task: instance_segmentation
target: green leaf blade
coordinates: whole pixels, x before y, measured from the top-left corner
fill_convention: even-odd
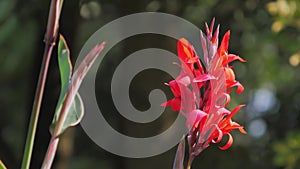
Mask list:
[[[69,127],[77,125],[81,120],[83,117],[84,113],[84,109],[83,102],[79,94],[80,93],[77,93],[73,101],[72,100],[71,106],[67,114],[67,116],[63,124],[62,131],[61,129],[60,134],[62,133]]]
[[[52,123],[50,127],[50,133],[53,134],[56,125],[60,115],[62,107],[66,97],[70,83],[70,81],[72,74],[72,65],[70,59],[70,52],[66,42],[62,35],[60,35],[60,38],[58,46],[58,61],[61,80],[61,89],[59,99],[55,110],[55,114]],[[79,95],[78,96],[76,95],[74,99],[76,101],[72,101],[70,111],[66,114],[68,114],[64,123],[63,124],[63,128],[61,132],[60,130],[58,135],[59,135],[67,128],[68,124],[69,121],[71,126],[73,124],[76,122],[74,117],[82,118],[83,114],[83,106],[81,99]],[[74,111],[74,105],[78,110],[82,111],[77,114],[76,115],[77,111]],[[79,107],[72,104],[77,104],[81,105]],[[74,113],[75,112],[75,116]]]
[[[0,169],[8,169],[6,167],[0,159]]]
[[[78,92],[80,85],[86,74],[90,68],[105,46],[105,42],[103,42],[99,45],[97,45],[91,50],[80,64],[72,76],[72,66],[70,60],[70,53],[65,40],[60,36],[58,51],[58,57],[59,65],[61,80],[61,91],[60,95],[55,112],[55,114],[50,128],[51,136],[58,137],[69,127],[77,125],[81,120],[84,113],[84,109],[82,100]]]
[[[58,61],[60,73],[61,79],[62,88],[64,87],[62,86],[68,85],[69,81],[71,77],[72,71],[72,65],[70,59],[70,52],[66,42],[62,35],[60,35],[60,39],[58,47]]]

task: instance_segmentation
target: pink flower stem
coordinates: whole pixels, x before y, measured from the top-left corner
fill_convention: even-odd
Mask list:
[[[72,101],[74,98],[77,91],[77,88],[75,92],[72,86],[69,90],[68,94],[67,92],[66,100],[64,101],[62,109],[54,131],[51,138],[43,163],[41,169],[50,169],[54,160],[59,141],[59,134],[58,136],[59,131],[61,131],[64,122],[68,111]]]
[[[191,169],[192,163],[194,159],[195,156],[191,155],[190,154],[187,166],[187,169]]]
[[[41,168],[42,169],[50,169],[52,165],[56,152],[58,146],[59,140],[59,138],[57,137],[52,137],[50,141],[46,156],[45,157],[43,164]]]

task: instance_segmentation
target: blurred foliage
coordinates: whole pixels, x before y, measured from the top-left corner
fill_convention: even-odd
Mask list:
[[[283,35],[289,36],[291,33],[291,29],[295,28],[299,34],[300,26],[300,2],[295,0],[278,0],[274,2],[269,2],[266,6],[268,11],[274,18],[271,28],[272,31],[276,33],[280,33]],[[275,165],[280,166],[286,166],[283,168],[290,169],[296,169],[300,167],[300,163],[299,159],[300,155],[300,131],[291,131],[280,141],[275,142],[273,145],[273,149],[275,153],[274,161]],[[300,49],[295,47],[292,51],[296,52],[289,57],[289,61],[290,65],[294,66],[298,66],[300,62]],[[288,49],[288,45],[291,45],[291,43],[288,43],[284,46]],[[297,107],[299,107],[299,102],[293,104]]]
[[[237,78],[245,87],[246,91],[241,95],[234,95],[230,106],[234,107],[239,103],[245,103],[249,105],[239,113],[236,118],[245,126],[249,134],[245,136],[238,133],[234,133],[235,142],[229,151],[221,151],[215,146],[210,147],[195,159],[193,168],[236,169],[240,168],[249,169],[257,168],[278,169],[288,167],[298,168],[299,149],[300,109],[300,46],[300,2],[296,0],[278,0],[274,1],[262,0],[226,0],[193,0],[189,1],[181,0],[117,0],[113,1],[105,0],[66,0],[63,8],[60,31],[65,35],[71,50],[71,56],[76,56],[85,42],[94,32],[107,23],[122,16],[133,13],[149,11],[170,13],[188,20],[203,30],[205,21],[209,23],[214,16],[221,25],[220,36],[230,29],[231,33],[229,52],[237,54],[247,60],[247,64],[233,63]],[[1,112],[0,123],[0,159],[10,168],[19,168],[34,91],[40,66],[43,47],[43,38],[50,1],[28,0],[0,0],[0,108]],[[177,43],[165,37],[144,35],[132,37],[121,42],[114,47],[103,60],[96,83],[98,88],[97,92],[103,111],[107,110],[105,117],[114,127],[122,132],[144,136],[146,132],[156,129],[160,132],[171,124],[176,114],[168,109],[158,121],[145,125],[133,124],[119,115],[112,102],[109,94],[111,77],[116,66],[122,61],[123,57],[135,51],[148,47],[157,47],[176,52],[173,46]],[[70,164],[63,168],[131,168],[171,168],[175,154],[176,148],[160,155],[143,159],[124,158],[111,154],[100,148],[90,140],[81,127],[77,127],[73,133],[65,136],[66,144],[62,144],[56,160],[58,169],[58,163]],[[33,168],[39,168],[48,143],[50,134],[48,130],[59,92],[59,74],[56,60],[52,59],[42,110],[34,153]],[[171,92],[163,88],[163,84],[171,79],[163,72],[141,72],[135,81],[132,103],[140,109],[145,109],[149,106],[146,99],[150,90],[157,87],[162,87],[170,97]],[[144,81],[148,82],[149,86],[137,86]],[[66,162],[64,154],[69,154]]]
[[[8,160],[12,165],[15,160],[19,161],[21,156],[20,151],[23,147],[23,142],[25,134],[23,130],[27,122],[27,115],[26,115],[32,95],[31,91],[32,89],[31,84],[28,80],[32,74],[32,68],[34,64],[33,56],[37,46],[37,40],[35,36],[37,29],[36,21],[30,15],[26,9],[19,9],[19,3],[14,0],[2,0],[0,3],[0,75],[0,86],[1,90],[0,95],[0,104],[1,114],[0,131],[1,137],[0,141],[1,147],[1,151],[0,155],[4,162],[4,163]]]
[[[272,24],[271,29],[273,32],[278,33],[282,31],[284,31],[284,29],[295,28],[300,31],[300,10],[299,5],[300,7],[300,2],[296,0],[278,0],[273,2],[269,2],[266,6],[266,8],[270,14],[274,17],[274,20]],[[292,56],[291,54],[289,61],[291,65],[296,66],[300,63],[300,52],[299,48],[296,54],[295,52]]]
[[[269,13],[274,16],[275,20],[272,25],[272,31],[276,32],[280,32],[283,29],[289,26],[292,26],[298,28],[296,29],[300,29],[300,10],[299,8],[300,2],[296,0],[278,0],[274,2],[269,2],[266,6]]]
[[[289,132],[285,139],[279,142],[274,143],[274,144],[273,148],[276,154],[274,158],[274,161],[275,165],[280,166],[285,166],[285,169],[296,169],[300,167],[300,132],[299,131],[295,132]]]

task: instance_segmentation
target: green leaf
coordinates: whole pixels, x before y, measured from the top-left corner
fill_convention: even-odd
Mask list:
[[[65,99],[72,73],[72,66],[70,60],[70,52],[65,40],[61,34],[58,46],[58,61],[60,73],[61,81],[61,89],[59,98],[55,111],[55,113],[50,129],[51,134],[53,134],[54,129],[58,120],[61,110],[63,102]]]
[[[63,123],[63,126],[61,130],[56,133],[56,135],[60,135],[69,127],[77,125],[80,122],[83,117],[84,113],[84,108],[82,100],[79,94],[80,93],[77,93],[74,99],[71,104],[69,111],[68,110],[67,115]],[[54,120],[51,126],[52,130],[52,134],[54,130],[57,122],[57,120]]]
[[[71,78],[72,72],[72,65],[70,59],[70,52],[66,42],[62,35],[60,35],[60,39],[58,47],[58,61],[60,73],[61,78],[62,88],[63,90],[63,87],[68,86],[69,82]]]
[[[7,169],[1,160],[0,161],[0,169]]]
[[[59,114],[59,113],[61,110],[62,104],[64,100],[65,99],[72,73],[72,67],[70,59],[70,52],[65,40],[62,35],[60,35],[60,39],[58,47],[58,61],[60,73],[61,81],[61,89],[59,98],[55,112],[55,120],[58,120]]]
[[[61,81],[61,90],[58,102],[56,108],[55,113],[50,129],[51,134],[53,134],[56,125],[60,115],[62,107],[66,98],[66,97],[70,83],[70,81],[72,73],[72,67],[70,59],[70,52],[65,40],[61,35],[58,47],[58,60],[60,73]],[[68,112],[67,111],[67,116],[63,124],[62,130],[55,134],[59,135],[67,128],[70,126],[73,126],[79,123],[79,122],[83,116],[83,106],[82,101],[78,93],[77,93],[74,99],[71,104],[71,106]]]
[[[185,148],[185,137],[184,135],[180,142],[178,146],[176,154],[173,165],[173,169],[184,169],[183,162],[184,162]]]
[[[75,71],[73,75],[71,74],[72,70],[71,62],[69,57],[70,53],[65,41],[61,35],[58,50],[58,56],[59,66],[61,78],[61,91],[60,95],[55,112],[54,118],[52,123],[50,127],[50,131],[53,136],[57,137],[63,133],[68,127],[73,126],[79,123],[83,117],[84,111],[82,100],[77,92],[83,79],[90,68],[105,46],[105,42],[103,42],[99,45],[97,45],[91,50],[80,64],[76,71]]]
[[[69,127],[75,126],[76,125],[80,122],[83,117],[84,113],[84,109],[82,100],[79,94],[78,92],[75,96],[74,101],[73,99],[69,110],[67,113],[67,115],[63,123],[63,125],[60,131],[57,131],[59,132],[54,134],[58,136],[60,135]],[[55,113],[56,116],[58,116],[54,118],[50,127],[50,131],[53,136],[55,128],[55,127],[58,121],[59,115],[60,115],[60,111]],[[60,108],[62,106],[61,104]]]

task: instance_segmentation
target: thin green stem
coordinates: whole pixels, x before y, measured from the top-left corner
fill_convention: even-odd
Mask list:
[[[35,96],[32,112],[29,125],[26,141],[22,164],[22,169],[29,169],[32,154],[35,136],[38,121],[41,104],[42,100],[45,83],[49,64],[50,58],[50,56],[48,56],[43,58],[43,60],[40,74]],[[50,47],[46,47],[45,53],[51,53],[53,47],[51,45]]]
[[[55,44],[55,40],[58,33],[58,23],[62,4],[63,0],[52,0],[49,12],[47,27],[47,28],[44,41],[45,41],[45,45],[42,63],[36,90],[35,95],[33,106],[30,119],[26,141],[25,148],[23,156],[22,165],[21,169],[29,169],[33,148],[38,121],[44,90],[50,60],[52,53],[53,48]]]

